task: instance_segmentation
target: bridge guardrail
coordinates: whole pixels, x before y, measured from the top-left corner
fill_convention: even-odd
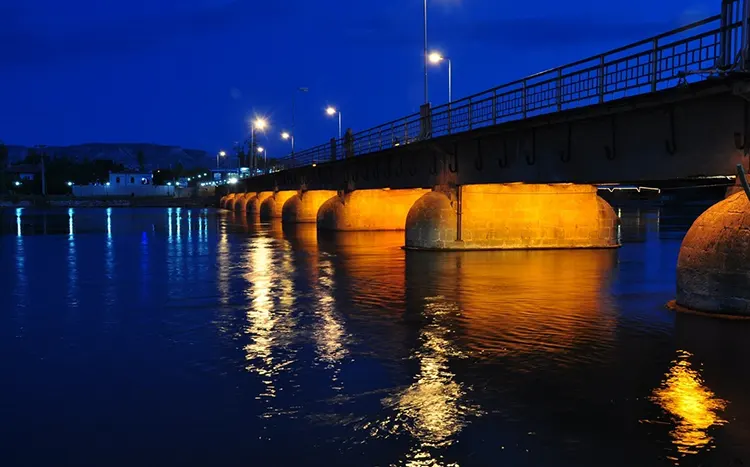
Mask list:
[[[625,97],[653,92],[671,87],[693,75],[701,80],[711,73],[730,68],[742,51],[743,41],[742,1],[725,1],[721,14],[591,57],[532,75],[431,109],[426,116],[417,113],[355,133],[349,133],[340,139],[296,153],[280,161],[284,169],[376,152],[388,148],[436,137],[459,133],[483,127],[544,114],[616,100]]]

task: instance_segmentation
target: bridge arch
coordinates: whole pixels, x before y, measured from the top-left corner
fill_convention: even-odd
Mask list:
[[[551,184],[547,185],[514,183],[505,184],[467,185],[460,188],[460,205],[458,192],[447,194],[437,191],[425,195],[416,202],[410,211],[406,221],[405,247],[409,249],[438,250],[489,249],[544,249],[611,248],[619,246],[617,236],[617,216],[609,204],[597,196],[597,189],[591,185]]]
[[[273,195],[273,192],[269,191],[260,192],[253,196],[248,200],[247,205],[246,211],[248,216],[255,217],[260,217],[260,208],[262,204],[265,200]]]
[[[237,203],[238,204],[237,209],[239,212],[246,213],[248,204],[253,197],[257,196],[257,193],[252,192],[248,192],[248,193],[243,194],[241,198]]]
[[[337,191],[329,190],[315,190],[311,191],[302,191],[289,198],[284,204],[282,208],[282,222],[291,224],[298,223],[315,223],[317,220],[318,211],[323,204],[330,199],[338,195]]]
[[[282,209],[287,200],[296,195],[296,191],[279,191],[274,193],[270,196],[263,200],[260,206],[259,213],[261,220],[268,220],[282,217]]]
[[[317,215],[318,229],[336,231],[396,230],[404,230],[406,225],[406,217],[414,202],[429,191],[424,189],[407,189],[399,190],[378,189],[358,190],[337,195],[322,204]]]

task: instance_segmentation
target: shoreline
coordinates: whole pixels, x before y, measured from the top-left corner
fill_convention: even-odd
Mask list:
[[[135,197],[105,197],[79,198],[60,196],[52,196],[44,197],[32,197],[0,198],[0,209],[5,208],[111,208],[145,207],[166,208],[172,207],[179,208],[204,208],[217,206],[217,200],[214,196],[206,197],[145,197],[141,198]]]

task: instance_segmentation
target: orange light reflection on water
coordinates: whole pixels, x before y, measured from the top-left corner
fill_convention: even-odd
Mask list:
[[[728,422],[722,419],[719,414],[727,407],[727,401],[717,397],[705,384],[699,372],[692,367],[689,359],[692,355],[685,351],[678,351],[678,357],[673,362],[662,385],[654,390],[651,399],[671,415],[674,427],[670,432],[673,442],[682,458],[687,455],[699,453],[703,449],[710,448],[713,438],[709,433],[710,427],[723,425]]]

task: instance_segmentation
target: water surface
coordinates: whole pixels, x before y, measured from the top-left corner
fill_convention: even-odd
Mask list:
[[[747,465],[750,461],[750,378],[746,359],[750,354],[750,323],[671,313],[663,305],[674,297],[675,265],[682,236],[700,210],[653,209],[623,210],[620,250],[437,253],[402,251],[403,234],[386,232],[319,235],[313,226],[256,225],[235,214],[211,210],[149,209],[4,210],[0,216],[0,435],[0,465],[130,466],[135,465],[215,466],[274,465],[502,465],[522,466]]]

